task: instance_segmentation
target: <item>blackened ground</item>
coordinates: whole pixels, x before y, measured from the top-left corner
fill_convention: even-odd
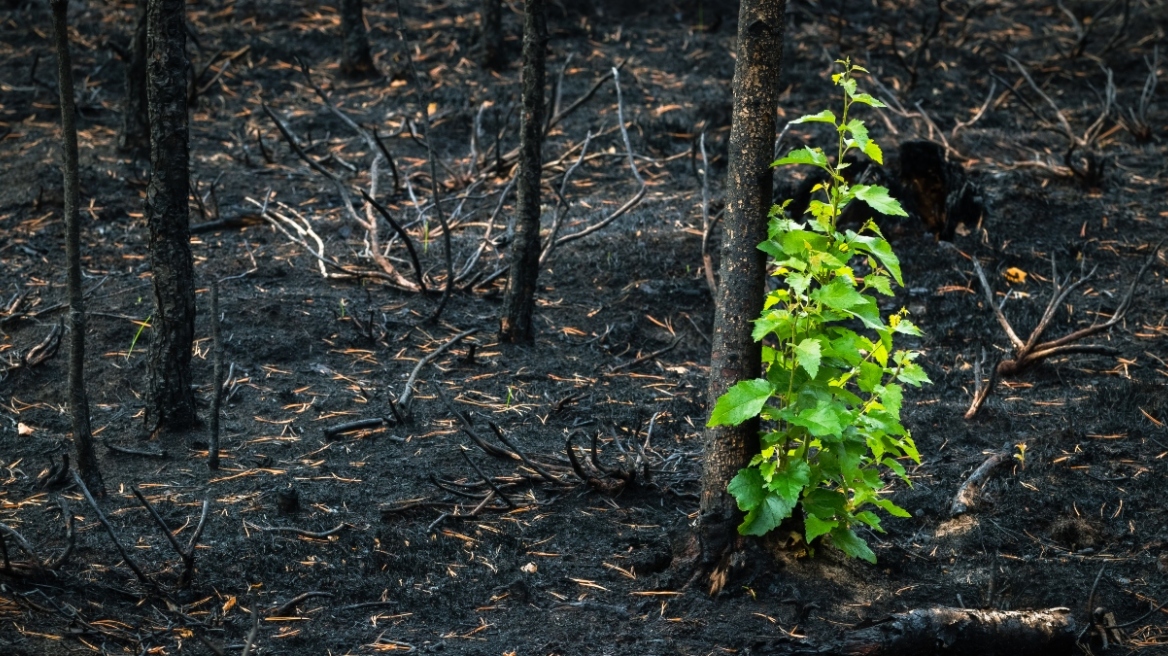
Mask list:
[[[330,257],[364,267],[362,231],[345,218],[333,189],[296,159],[259,107],[262,100],[282,115],[313,155],[364,187],[371,154],[362,140],[322,106],[295,66],[299,55],[342,110],[387,136],[420,114],[389,2],[366,2],[374,56],[386,80],[349,83],[338,76],[339,16],[316,2],[191,3],[192,55],[202,91],[192,121],[192,167],[202,197],[214,181],[221,217],[252,220],[247,228],[199,233],[192,242],[201,281],[195,377],[205,403],[211,386],[208,280],[223,277],[223,331],[233,384],[225,406],[224,469],[206,471],[206,430],[147,442],[141,420],[151,308],[142,211],[146,163],[115,152],[124,49],[131,35],[131,3],[72,2],[80,117],[89,321],[89,389],[97,438],[122,448],[166,450],[163,459],[101,451],[109,494],[101,504],[133,559],[168,591],[175,587],[182,563],[130,493],[138,485],[185,545],[206,496],[212,507],[189,590],[148,595],[75,489],[62,492],[77,520],[77,549],[55,577],[0,572],[0,654],[212,652],[198,638],[239,654],[257,608],[261,653],[368,654],[399,649],[484,654],[638,654],[777,653],[898,610],[937,605],[1018,609],[1067,605],[1083,622],[1089,603],[1128,621],[1166,599],[1164,478],[1168,448],[1168,286],[1163,252],[1153,264],[1124,323],[1096,339],[1122,355],[1061,357],[1001,385],[975,420],[962,420],[973,390],[972,365],[984,348],[994,361],[1008,344],[984,300],[967,257],[980,257],[1017,330],[1028,334],[1049,298],[1052,256],[1063,273],[1098,267],[1097,277],[1059,308],[1049,337],[1106,319],[1165,230],[1165,113],[1154,97],[1146,116],[1152,140],[1141,144],[1118,120],[1138,104],[1154,44],[1163,43],[1168,11],[1161,2],[1134,3],[1122,33],[1120,11],[1086,21],[1103,3],[1074,5],[1078,22],[1094,24],[1082,57],[1068,57],[1078,37],[1069,16],[1045,2],[944,3],[944,19],[918,59],[913,52],[938,17],[933,3],[790,3],[781,112],[785,120],[829,106],[831,59],[850,53],[881,81],[860,84],[903,108],[863,116],[887,152],[913,138],[944,139],[982,191],[986,209],[979,222],[958,227],[952,251],[912,222],[885,225],[902,258],[907,286],[886,309],[907,306],[927,334],[919,343],[934,385],[906,395],[905,414],[925,461],[889,491],[914,517],[884,521],[888,533],[868,535],[879,565],[847,560],[830,547],[758,560],[739,583],[712,600],[669,564],[695,513],[711,306],[701,267],[701,193],[692,152],[703,130],[715,174],[724,170],[736,14],[728,3],[675,3],[634,10],[621,1],[551,9],[551,79],[564,67],[563,107],[619,62],[624,114],[648,194],[637,208],[598,233],[558,248],[541,274],[536,345],[526,348],[495,344],[500,281],[456,294],[438,325],[419,324],[437,302],[370,282],[325,280],[304,248],[253,217],[266,195],[309,219]],[[64,298],[56,100],[44,2],[8,2],[0,13],[0,329],[0,356],[13,366],[57,324]],[[475,3],[460,0],[429,9],[405,8],[415,61],[431,86],[433,134],[448,198],[464,197],[454,234],[456,265],[463,267],[480,242],[506,180],[484,169],[516,145],[518,14],[506,12],[509,67],[496,78],[474,65]],[[37,476],[69,449],[64,357],[60,354],[37,367],[9,370],[0,383],[0,520],[21,532],[44,559],[66,545],[56,492],[36,489]],[[612,81],[549,135],[545,216],[555,213],[554,193],[589,130],[595,135],[565,194],[571,206],[560,235],[594,224],[637,192],[619,133]],[[1117,107],[1105,119],[1094,151],[1108,163],[1101,186],[1092,190],[1061,169],[1066,137],[1042,128],[1035,113],[1057,126],[1053,111],[1008,64],[1006,53],[1023,62],[1080,137],[1101,112],[1106,66],[1114,72]],[[459,331],[481,328],[422,371],[411,422],[327,441],[322,428],[349,420],[385,416],[416,362]],[[612,497],[572,479],[562,459],[569,434],[583,450],[597,435],[602,465],[648,464],[651,478]],[[567,484],[553,485],[514,460],[494,460],[472,443],[434,389],[438,386],[494,445],[488,421]],[[433,280],[446,276],[435,218],[419,223],[416,205],[384,175],[379,196],[407,224]],[[947,511],[959,484],[995,449],[1025,456],[993,477],[974,513],[952,520]],[[481,478],[460,453],[462,447],[487,476],[499,477],[516,511],[494,500],[476,517],[467,517],[480,501],[444,492],[431,478],[478,486]],[[425,150],[406,132],[386,140],[420,205],[430,196]],[[1159,613],[1132,626],[1118,654],[1163,640]],[[784,137],[784,149],[830,136],[795,125]],[[485,279],[502,263],[490,245],[471,271]],[[299,511],[282,514],[276,503],[291,488],[299,494]],[[484,102],[476,162],[469,158],[474,120]],[[400,241],[388,251],[406,277],[412,274]],[[783,170],[777,186],[794,190],[803,172]],[[279,527],[325,532],[325,539],[263,529]],[[279,612],[274,610],[307,591],[323,593]],[[720,207],[720,176],[712,175],[713,213]],[[505,234],[510,196],[492,234]],[[1017,87],[1030,109],[991,75]],[[10,559],[27,560],[9,538]]]

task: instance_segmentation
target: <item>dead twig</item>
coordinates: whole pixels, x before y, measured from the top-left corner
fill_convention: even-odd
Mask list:
[[[979,493],[994,471],[1000,466],[1011,460],[1010,444],[1006,444],[1001,451],[994,452],[963,482],[950,506],[950,516],[956,516],[968,512],[974,508],[977,503]]]
[[[618,123],[625,147],[629,167],[635,180],[638,184],[638,189],[632,197],[608,216],[595,224],[571,234],[561,237],[554,242],[557,247],[569,242],[582,238],[606,227],[614,221],[638,205],[644,197],[647,189],[647,184],[638,171],[636,164],[623,114],[623,105],[618,68],[613,67],[612,74],[618,100],[617,113]]]
[[[283,616],[288,612],[295,609],[298,605],[312,598],[332,598],[336,595],[328,592],[318,591],[311,591],[303,593],[272,609],[269,615],[275,617]]]
[[[72,471],[72,477],[75,484],[82,493],[85,499],[94,510],[97,518],[107,532],[123,560],[141,582],[153,590],[158,590],[158,585],[142,571],[125,550],[112,526],[80,476],[76,471]]]
[[[971,260],[982,286],[986,300],[1013,347],[1012,355],[997,364],[988,384],[976,393],[973,402],[965,414],[966,419],[973,418],[992,390],[994,378],[1005,378],[1020,375],[1035,365],[1050,358],[1063,355],[1088,353],[1114,355],[1118,352],[1111,347],[1078,343],[1107,330],[1121,322],[1130,308],[1137,287],[1154,261],[1166,240],[1161,240],[1151,251],[1109,319],[1101,323],[1097,322],[1058,338],[1043,342],[1039,341],[1069,294],[1093,278],[1097,267],[1073,282],[1070,275],[1060,281],[1055,260],[1052,255],[1052,296],[1039,321],[1025,342],[1019,337],[1004,314],[1003,307],[1008,296],[1000,303],[995,302],[993,291],[977,258]],[[980,371],[975,374],[980,381]]]
[[[340,532],[340,531],[351,526],[346,523],[342,523],[331,529],[324,531],[314,531],[293,527],[279,527],[261,526],[253,524],[249,522],[244,522],[250,527],[263,532],[274,533],[289,533],[313,539],[325,539]]]
[[[1148,112],[1154,96],[1158,80],[1158,69],[1160,62],[1158,50],[1158,44],[1153,48],[1153,55],[1151,61],[1145,56],[1144,60],[1149,69],[1139,100],[1134,107],[1129,107],[1119,113],[1119,120],[1122,126],[1140,143],[1150,142],[1154,133],[1148,118]]]
[[[422,358],[411,372],[397,402],[403,412],[408,414],[413,395],[413,391],[418,375],[424,366],[439,356],[449,348],[463,339],[478,332],[479,328],[472,328],[456,335]]]
[[[1034,92],[1039,95],[1053,111],[1057,120],[1053,123],[1039,113],[1033,106],[1027,105],[1039,120],[1043,128],[1063,135],[1068,140],[1068,147],[1063,156],[1063,163],[1071,172],[1073,176],[1090,186],[1097,186],[1102,180],[1104,163],[1097,158],[1094,149],[1114,106],[1115,89],[1112,71],[1101,66],[1106,76],[1106,83],[1103,95],[1103,108],[1094,122],[1080,136],[1073,130],[1065,114],[1053,99],[1039,87],[1023,64],[1009,55],[1004,56],[1017,69]],[[1078,151],[1085,152],[1081,166],[1074,155]],[[1021,99],[1019,92],[1007,85],[1008,89]]]
[[[201,516],[195,532],[186,549],[180,546],[175,536],[166,523],[136,486],[131,486],[132,492],[141,504],[145,507],[149,514],[183,562],[184,567],[180,580],[180,586],[184,587],[189,585],[194,571],[195,559],[195,550],[209,511],[209,497],[204,499]]]
[[[652,360],[674,349],[680,342],[682,337],[678,336],[667,346],[637,358],[629,362],[611,367],[609,372],[615,372],[634,367],[644,362]]]
[[[471,459],[467,453],[467,448],[460,445],[459,452],[467,463],[469,464],[485,483],[490,487],[491,491],[505,502],[509,508],[514,509],[519,508],[494,482],[491,478],[487,476],[477,464]]]
[[[437,171],[437,158],[431,142],[432,126],[429,110],[428,93],[422,82],[411,52],[405,30],[405,25],[400,0],[397,0],[398,35],[415,84],[418,91],[418,100],[426,131],[425,147],[427,151],[434,210],[437,216],[443,231],[443,249],[446,268],[446,279],[441,299],[438,305],[425,322],[433,324],[437,322],[449,300],[455,285],[455,276],[450,228],[441,205],[440,188]]]

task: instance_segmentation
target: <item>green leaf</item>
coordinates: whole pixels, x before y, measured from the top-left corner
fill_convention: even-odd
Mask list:
[[[850,413],[842,405],[837,403],[823,402],[812,408],[805,409],[795,414],[787,412],[783,416],[792,424],[806,428],[810,434],[817,437],[837,435],[843,431],[845,420]]]
[[[772,394],[774,389],[770,383],[764,379],[753,379],[737,383],[718,399],[712,412],[707,426],[712,427],[722,425],[737,425],[759,414],[765,404]]]
[[[855,518],[859,521],[867,525],[873,529],[884,533],[884,529],[881,526],[879,517],[870,511],[863,511],[856,514]]]
[[[821,347],[819,341],[813,338],[806,338],[799,343],[795,348],[795,355],[798,363],[809,375],[813,379],[817,376],[821,359]]]
[[[761,473],[757,468],[742,468],[728,485],[727,490],[736,500],[739,509],[745,512],[752,510],[760,505],[763,501],[767,492]]]
[[[883,108],[888,106],[882,102],[868,94],[864,93],[865,94],[856,94],[851,96],[852,102],[864,104],[876,108]]]
[[[791,459],[783,469],[776,471],[768,486],[770,490],[781,497],[792,505],[796,504],[800,496],[810,480],[810,466],[801,459]]]
[[[815,516],[821,519],[828,519],[836,517],[844,511],[847,501],[841,492],[820,487],[806,491],[803,500],[803,507],[808,516]]]
[[[843,278],[837,277],[831,283],[816,290],[811,295],[812,299],[832,309],[845,311],[865,303],[867,299]]]
[[[891,246],[884,238],[861,235],[849,230],[845,235],[852,245],[873,255],[889,271],[900,286],[904,287],[899,260],[892,250]]]
[[[821,167],[826,167],[828,163],[827,157],[820,148],[813,149],[808,147],[804,147],[792,151],[785,157],[779,159],[772,163],[771,167],[790,164],[806,164]]]
[[[740,534],[760,536],[765,534],[777,527],[780,523],[791,515],[794,505],[775,493],[768,493],[764,500],[754,509],[748,512],[743,523],[738,528]]]
[[[896,517],[907,518],[911,517],[910,513],[897,505],[887,498],[877,497],[872,500],[872,503],[876,505],[890,514]]]
[[[888,277],[880,274],[870,274],[863,278],[865,285],[886,296],[895,296],[891,288],[891,284]]]
[[[819,537],[830,532],[838,526],[838,521],[825,521],[813,515],[807,515],[805,518],[805,531],[806,541],[810,543]]]
[[[792,124],[797,124],[809,122],[819,122],[835,124],[837,119],[833,112],[825,109],[817,114],[803,116],[790,122]]]
[[[852,134],[857,146],[863,150],[870,141],[868,131],[863,122],[857,119],[852,119],[844,126],[846,131]]]
[[[849,556],[863,559],[874,565],[876,562],[876,557],[865,541],[855,534],[850,528],[840,526],[831,530],[829,534],[834,545]]]
[[[890,196],[887,189],[880,186],[857,185],[850,188],[856,197],[866,203],[875,210],[883,214],[891,216],[909,216],[898,201]]]
[[[883,156],[882,151],[878,144],[874,141],[869,141],[862,147],[862,152],[878,164],[883,164]]]
[[[919,387],[924,383],[932,383],[924,369],[919,365],[915,363],[909,363],[903,367],[897,377],[900,381],[914,386]]]
[[[779,335],[787,334],[790,323],[790,313],[785,310],[772,310],[767,312],[753,323],[755,324],[752,334],[754,341],[760,341],[768,335],[773,333]]]

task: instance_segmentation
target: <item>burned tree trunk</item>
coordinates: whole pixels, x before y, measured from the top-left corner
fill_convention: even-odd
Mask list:
[[[138,0],[136,26],[128,54],[124,76],[125,86],[122,120],[118,137],[118,148],[123,151],[147,152],[149,148],[149,128],[147,108],[148,103],[146,87],[146,44],[147,22],[146,0]]]
[[[771,203],[776,111],[783,39],[785,0],[744,0],[740,7],[736,62],[733,82],[734,104],[730,142],[724,230],[712,346],[708,396],[710,408],[727,389],[740,381],[759,377],[761,370],[761,350],[752,337],[752,321],[761,313],[765,291],[765,257],[756,247],[767,238],[767,213]],[[737,426],[722,426],[706,429],[698,535],[703,569],[711,567],[731,549],[740,515],[734,498],[726,491],[728,483],[759,449],[757,418]],[[711,577],[711,591],[716,593],[725,579],[717,566]]]
[[[342,49],[341,70],[345,75],[353,77],[366,76],[376,71],[371,55],[363,14],[363,0],[341,0],[340,7],[342,35]]]
[[[544,0],[525,0],[525,13],[523,47],[521,135],[519,169],[517,176],[517,219],[514,237],[509,250],[510,267],[501,316],[499,336],[502,341],[514,342],[532,342],[532,318],[535,303],[534,296],[539,272],[540,240],[540,190],[542,133],[544,118],[544,96],[547,35]]]
[[[481,0],[481,31],[482,67],[496,71],[504,66],[503,53],[504,39],[502,29],[502,0]]]
[[[189,141],[186,74],[188,64],[185,52],[184,0],[148,0],[148,55],[147,76],[152,172],[147,194],[147,215],[155,307],[149,359],[150,378],[146,414],[147,430],[184,430],[197,424],[190,367],[194,330],[195,298],[192,256],[189,243]]]
[[[58,56],[58,74],[62,129],[64,193],[64,206],[66,230],[65,241],[69,311],[70,345],[69,368],[69,401],[78,471],[88,487],[99,495],[103,494],[104,486],[93,443],[84,377],[85,331],[86,327],[80,265],[80,238],[78,148],[72,66],[67,33],[67,0],[51,0],[55,44]]]

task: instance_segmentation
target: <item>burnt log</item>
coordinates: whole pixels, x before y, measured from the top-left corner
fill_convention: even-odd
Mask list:
[[[1062,656],[1074,653],[1077,625],[1068,608],[1021,611],[977,610],[941,607],[915,610],[895,614],[852,632],[844,638],[841,645],[831,652],[849,656]]]

